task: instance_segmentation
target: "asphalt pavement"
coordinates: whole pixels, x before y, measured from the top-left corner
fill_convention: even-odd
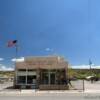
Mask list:
[[[72,94],[48,94],[35,96],[33,95],[8,95],[4,96],[6,95],[1,95],[0,98],[0,100],[100,100],[100,94],[95,93],[97,94],[83,94],[85,93],[78,94],[74,93]]]

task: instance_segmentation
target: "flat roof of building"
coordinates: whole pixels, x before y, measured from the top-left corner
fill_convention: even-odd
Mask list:
[[[44,56],[38,57],[40,56],[36,57],[26,57],[24,62],[16,62],[16,69],[26,69],[24,68],[31,69],[40,69],[38,68],[43,69],[60,69],[68,67],[68,62],[65,61],[63,57],[57,56]]]

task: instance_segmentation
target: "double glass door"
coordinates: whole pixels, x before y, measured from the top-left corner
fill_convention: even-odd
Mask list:
[[[45,72],[43,72],[42,75],[42,80],[43,78],[42,82],[43,80],[43,84],[55,84],[56,75],[55,72],[49,71]]]

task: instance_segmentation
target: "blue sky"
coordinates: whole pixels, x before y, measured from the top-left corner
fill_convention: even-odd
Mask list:
[[[1,65],[8,67],[12,66],[13,62],[11,61],[15,56],[15,48],[7,48],[6,43],[7,45],[7,41],[17,39],[18,41],[19,48],[18,57],[34,56],[51,55],[59,55],[63,56],[73,65],[81,65],[85,64],[87,65],[90,58],[95,65],[100,65],[100,5],[100,0],[0,0],[0,58],[1,58],[5,59],[0,61]]]

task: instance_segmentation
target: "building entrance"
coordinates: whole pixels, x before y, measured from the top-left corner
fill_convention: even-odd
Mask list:
[[[42,83],[45,84],[55,84],[56,78],[56,72],[48,71],[44,72],[42,74]]]

